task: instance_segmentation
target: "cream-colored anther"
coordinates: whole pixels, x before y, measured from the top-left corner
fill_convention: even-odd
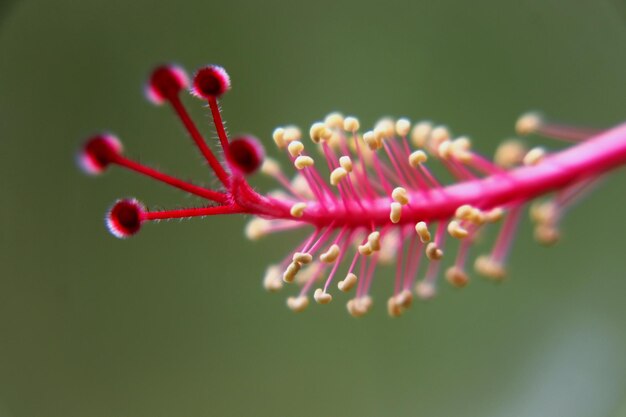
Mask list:
[[[302,137],[302,134],[300,129],[296,126],[288,126],[284,128],[284,133],[283,138],[286,144],[288,144],[293,141],[301,141]]]
[[[425,252],[427,256],[430,260],[440,260],[443,256],[443,252],[438,246],[435,242],[430,242],[426,247]]]
[[[453,220],[449,222],[447,229],[449,234],[453,237],[458,239],[462,239],[466,238],[469,234],[469,232],[463,227],[461,225],[458,221],[454,220]]]
[[[283,281],[289,283],[293,282],[297,274],[300,270],[301,268],[301,264],[297,262],[291,262],[283,274]]]
[[[269,221],[261,218],[254,218],[248,222],[245,228],[245,236],[249,239],[254,241],[259,239],[267,235],[270,229],[270,225]]]
[[[552,201],[548,200],[549,201],[535,202],[530,206],[529,214],[532,221],[539,224],[545,225],[550,224],[554,224],[558,220],[559,214],[559,209],[557,205]]]
[[[311,140],[315,143],[319,143],[323,140],[329,139],[332,133],[332,132],[324,123],[320,122],[315,122],[311,127],[309,132]]]
[[[349,314],[356,318],[364,316],[368,312],[371,301],[369,304],[362,299],[365,297],[358,297],[360,298],[355,298],[348,301],[346,306]]]
[[[281,127],[278,127],[273,131],[272,136],[273,139],[278,148],[282,149],[286,147],[287,143],[285,142],[284,137],[285,129]]]
[[[421,281],[416,284],[415,289],[416,294],[420,299],[424,300],[428,300],[433,298],[436,294],[436,290],[434,286],[431,282],[427,281]]]
[[[398,136],[402,137],[406,137],[409,133],[410,132],[411,124],[409,120],[405,118],[402,118],[397,120],[395,126],[395,130]]]
[[[304,146],[302,142],[298,141],[293,141],[288,144],[288,151],[292,157],[296,157],[300,155],[303,151],[304,150]]]
[[[504,279],[506,276],[506,271],[502,264],[494,260],[488,255],[484,255],[476,258],[474,265],[476,272],[488,278],[499,281]]]
[[[342,140],[340,134],[335,131],[331,131],[331,135],[330,136],[326,141],[326,142],[330,148],[334,149],[338,149],[340,145]],[[323,153],[323,148],[322,151]]]
[[[399,306],[394,295],[388,299],[387,303],[387,307],[388,315],[391,317],[399,317],[402,313],[403,312],[401,306]]]
[[[311,254],[303,252],[297,252],[293,254],[292,260],[293,262],[297,262],[301,264],[308,264],[312,262],[313,258]]]
[[[435,154],[438,150],[440,145],[444,142],[450,140],[450,133],[447,127],[443,126],[437,126],[431,131],[430,138],[427,144],[429,149]]]
[[[534,112],[530,112],[524,114],[517,119],[515,127],[516,131],[519,135],[527,135],[531,134],[535,132],[542,126],[543,122],[543,117],[538,113]]]
[[[373,250],[369,242],[358,246],[358,251],[361,255],[366,256],[370,256],[373,252]]]
[[[301,170],[307,167],[313,166],[314,164],[314,159],[309,156],[301,155],[296,158],[294,162],[294,166],[299,170]]]
[[[410,203],[409,195],[406,189],[402,187],[396,187],[392,192],[392,199],[396,202],[400,203],[402,205],[406,205]]]
[[[419,237],[421,242],[424,243],[430,242],[430,241],[432,237],[430,232],[429,232],[427,224],[423,221],[419,221],[415,226],[416,233],[417,233]]]
[[[433,127],[431,122],[424,121],[416,124],[413,128],[411,134],[411,140],[414,146],[421,148],[425,147],[430,137]]]
[[[340,253],[340,247],[336,244],[332,244],[328,250],[324,253],[320,255],[320,261],[324,262],[325,263],[333,263],[338,257]]]
[[[292,178],[291,184],[294,190],[300,195],[306,198],[313,199],[314,195],[309,184],[307,180],[303,175],[298,173]]]
[[[428,159],[428,158],[425,152],[421,150],[416,150],[409,155],[409,163],[412,167],[416,168],[421,164],[425,163]]]
[[[445,140],[438,144],[437,150],[438,156],[442,159],[447,160],[451,159],[452,155],[452,142],[449,140]]]
[[[372,232],[368,235],[368,244],[373,252],[378,251],[381,249],[380,238],[380,232],[376,231]]]
[[[545,150],[540,147],[536,147],[532,149],[524,156],[523,161],[524,165],[529,166],[536,165],[540,163],[544,158],[546,154]]]
[[[339,159],[339,163],[341,167],[349,173],[352,172],[353,168],[353,164],[351,158],[348,156],[341,156]]]
[[[340,181],[347,177],[348,173],[343,167],[337,167],[331,172],[330,177],[330,181],[331,185],[336,186],[338,185]]]
[[[485,221],[488,223],[495,223],[501,220],[504,216],[504,211],[502,208],[496,207],[485,213]]]
[[[263,285],[266,290],[272,292],[277,292],[283,287],[283,283],[281,277],[281,271],[279,266],[275,265],[272,265],[267,268],[263,281]]]
[[[273,159],[268,157],[266,157],[260,168],[262,173],[269,176],[275,176],[279,174],[280,172],[280,167],[278,163]]]
[[[396,224],[397,223],[401,220],[402,210],[402,205],[398,202],[392,202],[390,205],[390,213],[389,217],[392,223]]]
[[[455,212],[455,217],[458,219],[467,220],[471,220],[474,214],[474,209],[471,205],[465,204],[460,206],[459,206]]]
[[[463,269],[456,266],[452,266],[446,270],[445,276],[448,282],[454,286],[458,288],[464,287],[468,284],[469,280],[468,276]]]
[[[494,163],[499,166],[505,168],[511,168],[521,164],[528,150],[522,142],[516,139],[510,139],[501,143],[496,150],[494,157]]]
[[[378,139],[390,138],[394,137],[395,129],[395,124],[392,118],[383,118],[376,123],[374,130],[374,132]]]
[[[317,288],[314,293],[314,297],[315,301],[319,304],[329,304],[332,300],[332,295],[328,293],[324,292],[325,291],[321,288]]]
[[[556,244],[560,239],[560,233],[558,229],[555,225],[549,224],[538,224],[534,230],[534,237],[537,242],[545,246],[550,246]]]
[[[379,149],[382,145],[382,144],[376,136],[374,132],[370,131],[363,133],[363,139],[366,144],[370,150],[374,151]]]
[[[471,151],[471,142],[469,138],[463,136],[456,139],[452,141],[451,146],[451,153],[454,158],[462,162],[466,162],[470,161],[472,157]]]
[[[307,204],[303,202],[299,202],[297,203],[296,203],[291,206],[290,213],[293,217],[298,217],[296,218],[302,217],[307,206]]]
[[[380,243],[380,248],[381,249],[377,250],[378,256],[378,263],[381,265],[395,265],[400,244],[400,240],[397,233],[393,231],[389,231],[385,236],[385,237]]]
[[[295,312],[302,312],[308,307],[309,303],[308,297],[301,295],[302,296],[294,297],[289,297],[287,300],[287,304],[288,308]]]
[[[343,127],[344,121],[344,117],[341,113],[337,112],[334,112],[329,114],[325,117],[324,122],[326,126],[332,129],[342,129]]]
[[[343,280],[339,281],[337,285],[339,290],[343,292],[347,292],[349,291],[356,285],[357,281],[357,276],[353,273],[348,273],[346,277]]]
[[[359,120],[355,117],[349,116],[344,119],[344,123],[343,127],[345,131],[351,132],[355,132],[359,130],[360,126],[360,124]]]

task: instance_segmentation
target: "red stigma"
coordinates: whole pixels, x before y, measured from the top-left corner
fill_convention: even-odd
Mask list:
[[[174,65],[165,65],[156,68],[151,74],[146,91],[149,100],[156,104],[161,104],[167,100],[171,100],[178,95],[181,90],[188,88],[189,82],[187,75],[183,69]]]
[[[101,174],[115,158],[122,154],[122,144],[115,136],[109,135],[99,135],[88,140],[85,144],[81,152],[78,157],[79,164],[85,172],[94,175]]]
[[[206,99],[213,98],[218,98],[230,89],[230,78],[226,71],[222,67],[213,65],[202,68],[195,74],[193,82],[193,91],[196,96]]]
[[[249,175],[257,171],[263,162],[265,155],[264,148],[257,138],[250,136],[245,136],[236,138],[230,142],[230,150],[231,164],[245,174]]]
[[[145,211],[143,205],[134,199],[125,199],[123,200],[118,200],[107,214],[106,219],[106,223],[108,228],[113,235],[119,238],[127,238],[135,234],[141,229],[142,217]]]

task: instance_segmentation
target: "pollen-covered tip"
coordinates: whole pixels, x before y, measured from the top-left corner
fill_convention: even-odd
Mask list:
[[[121,155],[123,148],[121,143],[117,137],[108,134],[95,136],[87,140],[78,156],[78,164],[85,172],[91,175],[97,175],[103,173],[108,166],[117,156]]]
[[[185,71],[181,67],[174,65],[165,65],[155,68],[151,74],[146,87],[146,94],[148,99],[154,104],[159,105],[166,101],[171,99],[177,95],[180,91],[189,87],[189,79]]]
[[[223,67],[212,65],[199,69],[194,76],[192,90],[193,94],[200,98],[206,99],[213,98],[218,98],[231,88],[230,77]]]
[[[142,218],[146,208],[138,201],[134,199],[123,199],[116,202],[106,215],[106,223],[107,227],[112,234],[119,238],[128,238],[135,234],[140,230],[143,219]]]
[[[262,166],[265,156],[265,151],[263,146],[259,140],[252,136],[247,135],[245,136],[237,137],[230,142],[229,149],[229,155],[231,164],[241,172],[247,175],[255,173]]]

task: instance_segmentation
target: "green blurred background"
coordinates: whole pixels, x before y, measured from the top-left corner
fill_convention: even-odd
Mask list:
[[[154,207],[196,203],[191,198],[117,169],[98,179],[84,177],[74,166],[74,151],[86,135],[108,128],[122,137],[129,154],[183,176],[211,181],[193,146],[167,108],[154,108],[143,99],[142,83],[153,64],[175,60],[191,70],[206,63],[219,63],[230,71],[234,87],[221,103],[231,132],[252,132],[269,144],[273,127],[290,122],[305,126],[334,110],[358,115],[365,127],[385,115],[433,119],[474,137],[476,148],[490,154],[500,139],[512,134],[515,116],[529,109],[540,109],[556,119],[600,127],[622,122],[626,105],[626,7],[623,0],[397,1],[186,1],[166,2],[106,0],[2,0],[0,7],[0,222],[0,417],[251,416],[626,416],[626,260],[623,239],[626,177],[619,171],[566,218],[564,242],[549,250],[534,244],[527,220],[522,227],[510,260],[511,280],[497,287],[478,278],[463,292],[442,285],[439,298],[419,304],[399,320],[389,320],[383,307],[394,272],[381,268],[373,293],[379,305],[366,319],[354,320],[339,302],[294,316],[284,305],[285,294],[267,295],[260,286],[265,265],[280,259],[299,238],[287,234],[251,244],[242,235],[245,218],[217,218],[150,225],[134,239],[122,242],[107,234],[101,217],[117,197],[135,196]],[[197,100],[186,98],[199,122],[208,120]]]

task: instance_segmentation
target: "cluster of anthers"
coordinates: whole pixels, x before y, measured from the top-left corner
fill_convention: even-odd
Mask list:
[[[334,113],[309,127],[310,142],[306,146],[300,129],[293,126],[279,127],[272,134],[277,148],[285,153],[296,172],[291,180],[275,160],[265,157],[261,143],[250,135],[229,140],[221,118],[218,100],[230,87],[230,78],[221,66],[208,66],[197,71],[191,83],[181,68],[169,65],[154,69],[147,86],[147,95],[154,104],[169,104],[221,184],[217,190],[177,179],[124,156],[118,138],[106,133],[89,138],[79,154],[79,162],[88,173],[99,174],[110,165],[121,166],[210,201],[206,206],[153,212],[135,199],[118,200],[105,217],[109,229],[116,237],[125,238],[137,233],[145,221],[240,213],[255,216],[246,227],[246,234],[252,241],[271,233],[310,227],[310,235],[279,263],[268,267],[263,283],[268,291],[277,291],[291,282],[301,286],[298,294],[287,299],[287,306],[298,313],[308,307],[310,293],[319,305],[333,301],[332,286],[353,295],[347,302],[348,313],[356,317],[366,314],[373,305],[370,290],[377,265],[395,263],[395,279],[387,307],[390,316],[399,316],[412,305],[414,293],[423,300],[434,296],[447,238],[460,241],[455,255],[445,254],[451,261],[443,276],[455,287],[465,287],[469,281],[467,265],[472,244],[481,231],[494,223],[503,223],[490,253],[475,258],[474,269],[481,275],[499,282],[506,277],[505,264],[523,208],[536,198],[552,192],[550,196],[531,205],[530,212],[535,224],[535,238],[548,245],[559,239],[559,223],[564,212],[598,181],[601,175],[626,162],[626,125],[600,131],[549,123],[537,114],[526,114],[516,122],[518,135],[537,134],[576,143],[560,151],[549,153],[543,148],[527,149],[521,140],[508,140],[498,148],[492,161],[473,151],[469,137],[454,137],[447,128],[423,121],[413,125],[406,119],[383,119],[371,130],[362,132],[359,119]],[[181,103],[180,92],[189,88],[192,94],[208,103],[223,155],[217,158]],[[277,181],[283,188],[265,195],[257,193],[248,183],[246,177],[259,170]],[[429,166],[434,159],[454,177],[454,183],[443,186]]]

